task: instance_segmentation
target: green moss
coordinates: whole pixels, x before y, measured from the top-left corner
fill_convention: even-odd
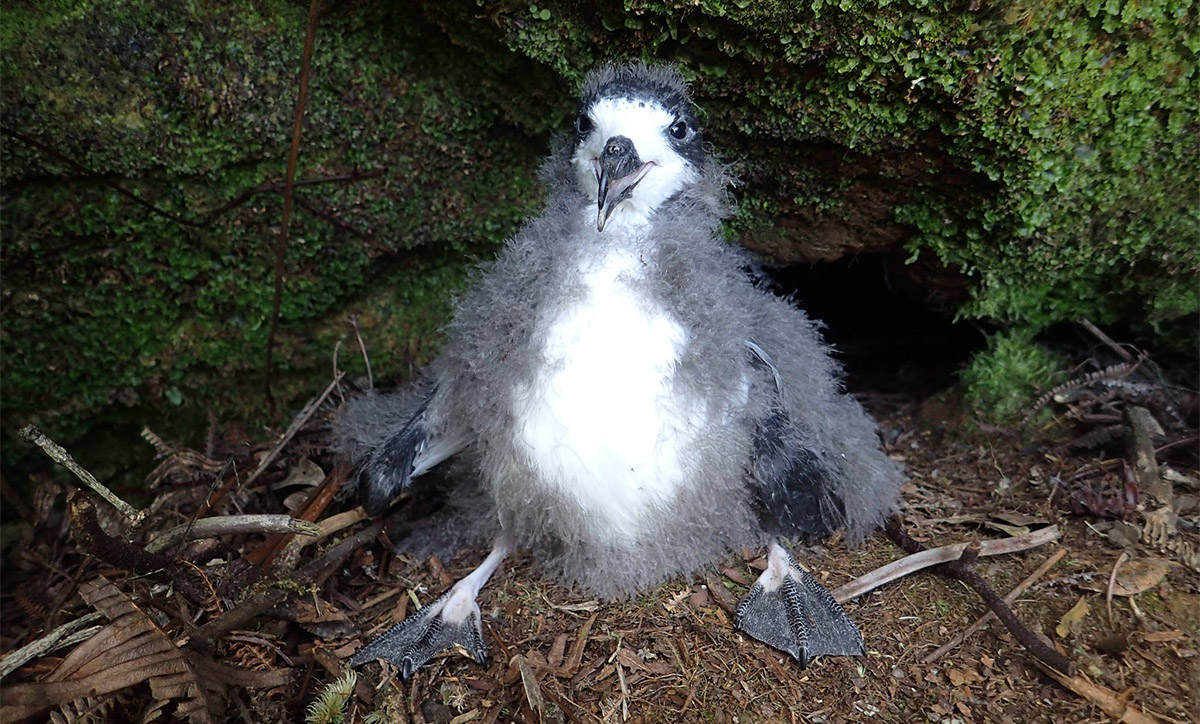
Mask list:
[[[997,333],[989,338],[986,351],[976,356],[960,375],[966,390],[966,401],[972,412],[992,421],[1010,423],[1020,420],[1028,411],[1039,394],[1049,389],[1065,377],[1064,361],[1037,344],[1028,328]]]
[[[332,345],[347,333],[343,309],[359,311],[376,371],[403,368],[426,355],[466,262],[485,257],[538,204],[532,178],[551,131],[569,122],[572,86],[599,61],[636,57],[679,61],[692,80],[710,140],[738,163],[740,211],[730,230],[795,262],[860,251],[859,237],[886,226],[912,259],[928,253],[967,276],[972,295],[959,313],[1035,331],[1062,319],[1131,320],[1196,339],[1195,325],[1179,322],[1200,311],[1200,205],[1196,204],[1198,8],[1191,2],[1002,3],[971,11],[950,0],[767,2],[704,0],[626,0],[621,3],[489,3],[341,4],[327,9],[319,24],[297,177],[334,179],[299,187],[286,263],[277,397],[300,400],[326,379]],[[15,4],[0,19],[0,111],[5,126],[37,138],[168,212],[198,222],[183,225],[134,204],[62,160],[6,136],[0,152],[5,325],[2,332],[4,429],[34,419],[79,432],[96,409],[130,404],[183,411],[211,404],[233,414],[262,415],[260,389],[281,201],[277,189],[288,150],[306,15],[303,5],[272,0],[230,13],[222,3],[90,2]]]
[[[306,16],[301,5],[270,3],[230,14],[221,4],[84,3],[63,10],[26,7],[5,16],[0,81],[9,90],[0,101],[6,126],[39,140],[190,225],[138,205],[52,155],[6,136],[0,155],[4,284],[3,381],[0,390],[7,444],[17,426],[32,420],[66,441],[88,430],[102,409],[109,419],[134,409],[148,422],[211,407],[230,417],[264,420],[263,366],[273,291],[274,252],[282,210],[279,190],[290,140],[299,56]],[[383,379],[426,359],[472,260],[486,256],[537,204],[532,175],[545,140],[518,131],[492,105],[467,103],[469,73],[452,69],[458,53],[432,29],[393,8],[347,6],[329,10],[321,19],[297,178],[330,180],[298,186],[288,242],[274,396],[289,405],[303,401],[329,378],[334,345],[342,339],[342,369],[362,367],[346,316],[357,311],[376,372]]]
[[[769,237],[755,248],[787,249],[775,239],[799,239],[799,251],[781,261],[810,261],[843,251],[858,252],[854,236],[892,222],[910,229],[906,250],[911,261],[927,253],[966,276],[971,297],[958,314],[1033,330],[1083,316],[1098,322],[1129,321],[1169,343],[1195,348],[1200,304],[1200,202],[1194,180],[1200,177],[1200,72],[1200,19],[1196,2],[1092,0],[1083,4],[1012,2],[969,10],[950,0],[776,2],[628,0],[619,9],[546,2],[557,25],[531,23],[524,7],[495,6],[486,21],[500,28],[508,47],[575,79],[598,60],[635,56],[681,62],[692,78],[710,139],[738,161],[741,209],[731,228],[744,238]],[[804,238],[811,228],[840,226],[848,241]],[[469,13],[460,11],[444,28],[471,27]],[[890,206],[890,219],[874,213],[880,203]]]

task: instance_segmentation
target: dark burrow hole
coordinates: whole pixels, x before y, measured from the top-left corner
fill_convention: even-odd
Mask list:
[[[846,368],[847,391],[870,397],[921,400],[956,383],[956,375],[975,352],[985,348],[984,330],[972,322],[953,322],[951,309],[940,310],[906,292],[889,277],[887,258],[874,255],[861,255],[832,262],[761,267],[775,292],[792,298],[807,314],[825,325],[824,336]]]

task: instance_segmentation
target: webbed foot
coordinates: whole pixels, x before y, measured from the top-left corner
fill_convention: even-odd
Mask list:
[[[350,665],[354,667],[375,659],[385,659],[397,665],[404,679],[410,678],[415,671],[439,653],[460,647],[479,664],[485,664],[486,654],[482,636],[480,609],[470,592],[456,586],[370,643],[351,658]]]
[[[486,662],[486,653],[482,635],[480,610],[476,600],[481,588],[500,565],[507,552],[507,542],[498,541],[483,563],[444,594],[380,636],[354,655],[349,662],[351,666],[357,666],[375,659],[384,659],[397,665],[404,679],[410,678],[415,671],[441,652],[459,648],[481,665]]]
[[[779,544],[773,542],[768,555],[768,567],[738,605],[735,616],[735,626],[750,636],[790,655],[804,667],[816,656],[831,655],[865,655],[865,647],[859,631],[830,593],[810,574],[799,567]]]

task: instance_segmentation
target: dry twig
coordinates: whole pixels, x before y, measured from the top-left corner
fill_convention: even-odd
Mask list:
[[[924,658],[923,663],[930,664],[935,662],[950,651],[962,643],[996,617],[992,611],[988,611],[965,630]],[[1060,548],[1049,557],[1040,567],[1015,587],[1002,599],[1010,606],[1031,586],[1043,576],[1059,561],[1066,555],[1066,549]]]
[[[148,543],[145,548],[149,553],[160,553],[181,542],[233,534],[252,533],[289,533],[315,537],[322,533],[321,526],[311,522],[295,519],[287,515],[279,514],[259,514],[257,515],[234,515],[203,518],[190,523],[179,525],[161,534]]]
[[[27,441],[39,446],[47,456],[70,471],[85,484],[117,509],[129,522],[132,527],[138,525],[146,515],[146,511],[138,511],[118,497],[96,479],[91,473],[76,462],[68,452],[32,425],[27,425],[20,430],[20,436]]]
[[[1035,634],[1018,619],[1011,609],[995,592],[975,568],[974,564],[979,554],[979,547],[966,547],[960,558],[943,563],[936,568],[939,573],[963,582],[974,589],[1019,642],[1037,659],[1069,675],[1074,673],[1074,663],[1054,649]],[[886,530],[890,539],[908,553],[913,554],[921,552],[924,548],[904,532],[898,516],[893,516],[886,522]]]
[[[305,424],[338,385],[345,373],[340,373],[329,384],[321,394],[309,401],[294,419],[278,442],[268,455],[264,457],[257,467],[245,482],[243,486],[249,486],[275,461],[289,441]]]
[[[945,564],[961,559],[971,543],[959,543],[932,549],[922,549],[917,543],[918,551],[911,551],[909,556],[881,567],[844,585],[833,591],[834,598],[840,603],[844,603],[887,583],[929,567]],[[1013,553],[1044,545],[1058,539],[1061,535],[1058,527],[1053,525],[1025,535],[1004,539],[978,542],[977,556],[983,557]]]
[[[264,391],[273,416],[275,412],[275,404],[271,389],[272,362],[274,341],[279,322],[283,289],[284,263],[294,192],[294,182],[304,115],[308,97],[308,88],[316,26],[322,4],[321,0],[311,0],[304,47],[302,53],[298,95],[295,111],[292,139],[285,177],[284,202],[280,232],[275,251],[274,286],[271,316],[266,345]]]
[[[92,612],[64,624],[38,639],[4,656],[0,661],[0,678],[4,677],[34,658],[44,655],[58,649],[86,639],[101,629],[101,626],[88,626],[102,617],[100,612]]]

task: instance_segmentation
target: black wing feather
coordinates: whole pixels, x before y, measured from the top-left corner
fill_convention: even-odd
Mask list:
[[[751,474],[751,480],[763,512],[784,535],[826,536],[839,526],[844,518],[843,503],[833,493],[829,478],[830,473],[817,453],[802,443],[804,436],[799,433],[784,407],[779,373],[764,350],[752,341],[747,341],[753,363],[771,372],[775,388],[776,403],[767,417],[758,423],[755,436]]]
[[[426,413],[430,398],[426,398],[414,414],[395,435],[388,439],[372,453],[362,468],[359,486],[360,501],[367,513],[372,516],[383,515],[395,499],[411,482],[415,461],[425,448],[428,441],[428,430],[426,426]]]

